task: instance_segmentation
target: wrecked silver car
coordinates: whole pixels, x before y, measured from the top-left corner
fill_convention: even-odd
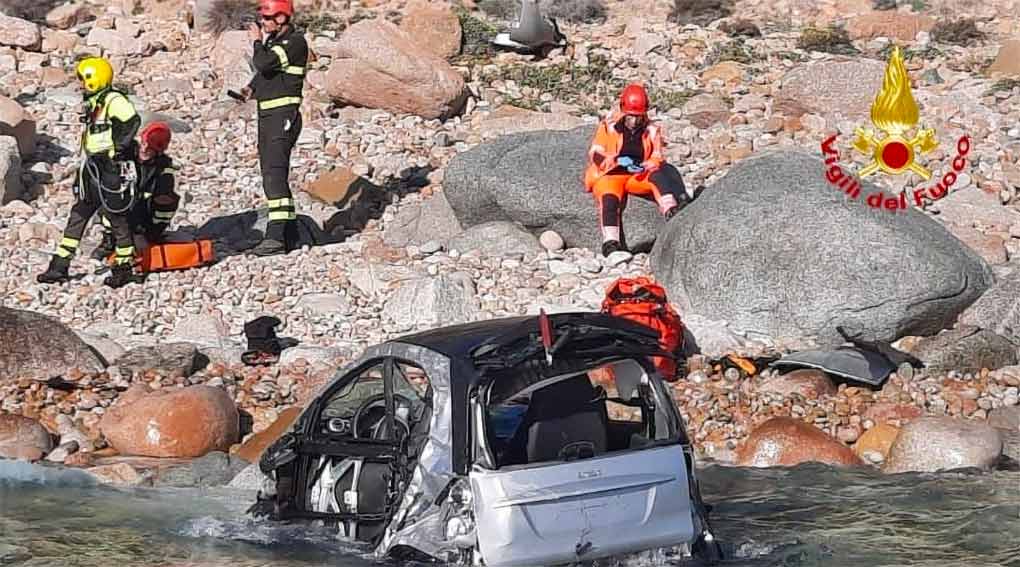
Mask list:
[[[710,531],[695,475],[692,448],[668,389],[649,358],[663,355],[655,331],[615,317],[594,313],[570,313],[487,321],[438,329],[400,338],[371,348],[324,386],[287,433],[265,451],[259,466],[270,479],[253,510],[277,520],[312,520],[336,527],[340,536],[371,543],[379,556],[436,560],[491,567],[574,563],[655,548],[683,546],[710,562],[719,558],[719,548]]]

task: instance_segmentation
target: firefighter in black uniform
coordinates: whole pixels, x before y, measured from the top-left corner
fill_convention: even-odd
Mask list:
[[[257,73],[242,93],[246,97],[254,97],[258,104],[258,150],[265,194],[268,201],[269,221],[263,241],[252,250],[253,255],[264,256],[285,253],[298,244],[295,204],[289,185],[290,155],[302,129],[300,106],[309,51],[304,35],[295,30],[291,22],[294,12],[292,0],[260,0],[259,9],[262,25],[251,24],[249,34],[253,41],[253,64]]]
[[[115,243],[115,264],[109,277],[104,280],[105,285],[117,288],[137,280],[133,272],[134,250],[128,215],[134,203],[134,156],[136,149],[134,139],[141,121],[133,106],[125,94],[112,88],[113,70],[109,62],[101,58],[90,57],[78,62],[76,72],[84,92],[83,133],[81,143],[83,158],[75,185],[76,202],[72,207],[62,239],[45,272],[36,277],[39,283],[61,283],[70,280],[68,271],[72,257],[76,253],[88,222],[100,209],[109,222]]]
[[[136,162],[138,170],[137,197],[128,218],[133,235],[144,238],[146,244],[161,243],[164,234],[176,212],[181,198],[175,191],[175,175],[178,171],[171,158],[165,153],[171,140],[171,130],[166,123],[157,121],[149,124],[140,133],[138,151]],[[101,244],[93,253],[93,259],[102,260],[114,253],[115,244],[108,217],[103,215],[103,225],[107,228]]]

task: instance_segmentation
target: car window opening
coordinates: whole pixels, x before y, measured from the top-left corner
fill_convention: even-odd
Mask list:
[[[663,401],[650,386],[644,367],[635,359],[625,359],[583,370],[533,380],[529,386],[503,400],[497,400],[486,408],[486,420],[475,420],[475,428],[481,423],[485,430],[476,437],[483,440],[497,468],[525,466],[558,461],[566,462],[597,457],[606,454],[638,450],[675,437],[671,422],[661,409]]]

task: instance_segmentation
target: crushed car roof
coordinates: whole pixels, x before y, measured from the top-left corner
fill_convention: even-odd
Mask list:
[[[470,323],[431,330],[398,338],[392,341],[420,346],[440,353],[453,360],[470,361],[476,364],[510,350],[517,354],[521,349],[520,341],[535,337],[540,333],[539,316],[523,316]],[[631,343],[653,348],[658,345],[658,335],[654,330],[621,318],[597,312],[554,313],[548,316],[553,328],[554,340],[559,340],[569,333],[574,340],[581,338],[585,332],[605,331],[616,337],[629,339]]]

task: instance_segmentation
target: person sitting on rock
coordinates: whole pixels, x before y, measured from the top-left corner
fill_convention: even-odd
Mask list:
[[[605,256],[624,249],[622,242],[622,216],[628,194],[656,201],[661,212],[667,219],[671,218],[690,201],[680,172],[664,160],[661,128],[648,118],[649,100],[646,90],[640,84],[631,84],[622,91],[618,111],[612,113],[600,123],[590,146],[588,164],[584,177],[585,188],[595,196],[603,240],[602,252]]]
[[[180,200],[179,196],[175,191],[175,174],[177,170],[172,160],[166,153],[172,136],[170,127],[164,122],[156,121],[143,128],[140,134],[136,161],[138,185],[138,197],[129,215],[129,223],[134,235],[143,237],[148,244],[161,242],[164,234],[175,214]],[[114,238],[112,232],[108,230],[104,234],[103,241],[93,254],[94,258],[102,260],[112,254],[114,249]],[[102,220],[104,227],[108,227],[109,220],[103,215]]]

